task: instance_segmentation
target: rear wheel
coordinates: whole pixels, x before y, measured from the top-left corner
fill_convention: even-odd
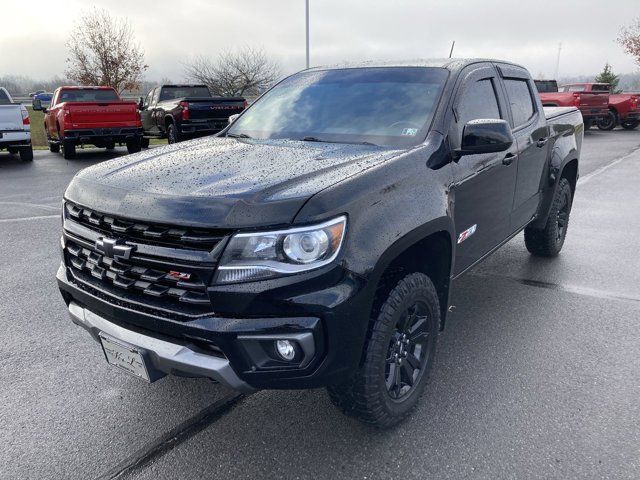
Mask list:
[[[147,149],[145,148],[149,148],[150,141],[149,138],[142,138],[141,141],[141,147]]]
[[[629,122],[624,122],[620,125],[626,130],[633,130],[635,129],[640,125],[640,121],[633,121]]]
[[[65,139],[63,139],[62,143],[62,147],[63,157],[66,159],[74,159],[76,156],[76,146],[73,140]]]
[[[33,159],[33,150],[32,145],[29,145],[24,147],[20,147],[19,152],[21,161],[32,161]]]
[[[379,427],[390,427],[402,421],[416,405],[425,387],[429,371],[433,363],[440,322],[440,310],[438,296],[431,280],[425,274],[413,273],[400,280],[385,300],[373,325],[371,334],[365,346],[364,362],[348,382],[327,387],[332,402],[346,414]]]
[[[618,122],[618,116],[615,110],[610,110],[608,115],[598,120],[597,126],[600,130],[607,131],[613,130],[617,126]]]
[[[141,151],[141,138],[139,137],[135,137],[133,138],[128,138],[126,141],[127,150],[129,154],[136,153]]]
[[[50,152],[57,153],[60,151],[60,144],[58,143],[54,143],[50,141],[49,140],[48,145]]]
[[[108,150],[114,150],[115,148],[115,142],[109,142],[105,144],[105,148]]]
[[[593,124],[593,120],[591,119],[584,119],[584,128],[585,130],[589,130]]]
[[[572,194],[570,182],[565,178],[561,178],[556,188],[550,211],[544,229],[535,229],[531,227],[525,228],[525,243],[529,252],[538,256],[552,257],[557,255],[561,251],[566,237],[572,203]]]
[[[171,144],[177,143],[181,141],[180,135],[177,128],[174,124],[170,124],[167,129],[167,133],[168,143]]]

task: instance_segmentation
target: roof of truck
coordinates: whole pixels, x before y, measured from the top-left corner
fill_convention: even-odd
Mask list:
[[[351,63],[347,63],[313,67],[308,70],[321,70],[334,69],[357,68],[395,67],[426,67],[445,68],[449,70],[459,70],[469,65],[476,63],[488,62],[512,65],[517,67],[524,68],[520,65],[507,61],[497,59],[477,58],[431,58],[427,59],[419,59],[395,61],[371,61]]]

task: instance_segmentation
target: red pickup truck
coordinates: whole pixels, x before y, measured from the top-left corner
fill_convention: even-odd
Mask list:
[[[113,149],[117,143],[126,145],[129,153],[141,151],[142,129],[140,115],[137,109],[137,101],[123,101],[112,87],[62,86],[55,91],[49,108],[44,108],[38,104],[34,104],[35,109],[43,110],[45,114],[44,126],[50,150],[57,153],[62,148],[64,159],[75,158],[76,146],[90,144],[100,148]]]
[[[584,121],[585,129],[605,118],[609,117],[609,85],[600,83],[583,83],[569,84],[558,87],[556,81],[542,80],[536,80],[535,83],[537,87],[543,106],[564,107],[578,107],[582,114]]]
[[[611,94],[609,97],[609,115],[600,120],[597,125],[600,130],[613,130],[618,124],[627,130],[632,130],[640,125],[640,110],[638,109],[639,97],[637,94],[629,93],[622,93],[618,94]]]

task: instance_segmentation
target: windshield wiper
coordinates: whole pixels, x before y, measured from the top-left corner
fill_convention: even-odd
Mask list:
[[[228,133],[224,136],[231,138],[238,138],[251,139],[252,137],[244,133]]]
[[[301,139],[302,141],[317,142],[329,143],[350,144],[357,145],[380,146],[378,145],[367,141],[359,142],[334,141],[328,140],[324,140],[317,137],[311,136],[306,136]]]

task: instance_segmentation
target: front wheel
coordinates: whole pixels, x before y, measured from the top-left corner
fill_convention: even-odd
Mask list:
[[[181,141],[180,135],[177,128],[174,124],[170,124],[168,127],[167,132],[168,143],[171,144],[177,143]]]
[[[597,123],[598,129],[605,131],[609,131],[614,129],[618,123],[618,117],[616,111],[610,110],[607,116],[599,119]]]
[[[556,188],[551,207],[544,229],[535,229],[531,227],[525,228],[524,234],[526,247],[531,254],[539,256],[552,257],[558,255],[562,248],[566,237],[572,203],[572,192],[570,182],[565,178],[561,178]]]
[[[372,327],[371,335],[365,346],[363,363],[348,382],[327,388],[331,401],[346,414],[378,427],[391,427],[404,419],[416,405],[425,387],[429,371],[433,364],[440,322],[440,307],[437,293],[431,280],[425,274],[413,273],[400,280],[386,298]]]

